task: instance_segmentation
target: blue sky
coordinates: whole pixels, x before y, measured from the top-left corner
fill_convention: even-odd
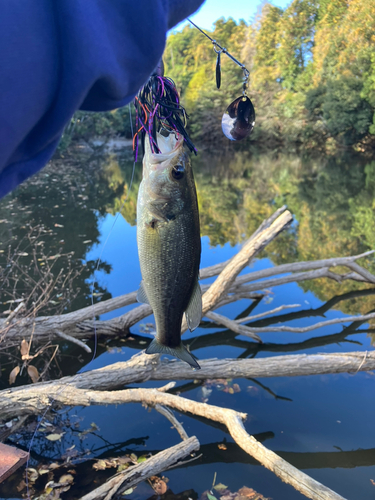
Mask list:
[[[213,29],[213,24],[218,18],[223,17],[227,19],[231,16],[237,23],[240,19],[244,19],[248,23],[256,13],[257,7],[261,4],[261,0],[206,0],[200,9],[191,18],[197,25],[203,29],[209,30]],[[292,0],[274,0],[269,2],[276,6],[283,8],[290,4]],[[186,21],[179,24],[175,29],[179,30],[188,23]]]

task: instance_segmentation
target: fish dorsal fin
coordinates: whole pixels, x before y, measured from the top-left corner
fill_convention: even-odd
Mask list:
[[[190,331],[194,330],[199,326],[202,316],[202,298],[201,289],[197,279],[194,290],[186,310],[185,312],[186,316],[187,323]]]
[[[140,304],[141,303],[149,304],[149,302],[144,285],[144,281],[142,280],[138,291],[137,294],[137,300]]]

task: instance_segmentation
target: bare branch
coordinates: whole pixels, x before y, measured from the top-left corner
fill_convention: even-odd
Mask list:
[[[203,296],[203,314],[213,309],[216,304],[226,295],[237,276],[248,263],[253,258],[271,241],[284,229],[292,222],[292,216],[290,212],[284,209],[275,220],[275,214],[263,224],[245,244],[238,254],[233,257],[209,289]],[[183,327],[183,330],[187,329]]]
[[[262,343],[262,341],[260,337],[252,331],[249,327],[241,325],[235,321],[230,319],[225,316],[212,312],[205,312],[205,316],[213,321],[217,324],[225,326],[236,333],[250,337],[257,341],[257,342]]]
[[[327,326],[335,324],[360,321],[361,322],[367,321],[375,318],[375,313],[369,313],[371,314],[356,316],[350,316],[343,318],[337,318],[320,322],[304,327],[299,327],[281,326],[275,327],[271,326],[267,327],[247,327],[250,331],[251,335],[245,330],[243,334],[253,338],[254,332],[260,333],[263,332],[286,332],[303,333]]]
[[[311,270],[341,266],[349,267],[347,264],[364,257],[366,257],[374,253],[375,251],[374,250],[353,256],[341,257],[312,261],[295,262],[290,264],[285,264],[257,271],[248,274],[241,277],[245,279],[245,282],[253,281],[281,274],[292,273]],[[229,261],[223,262],[225,263],[201,270],[201,279],[207,278],[213,276],[219,272],[219,266],[224,266]],[[217,272],[215,274],[211,274],[210,270],[216,268]],[[368,273],[372,278],[367,281],[373,282],[374,276]]]
[[[185,430],[182,425],[176,418],[171,410],[159,404],[155,404],[155,410],[157,411],[169,420],[172,424],[179,434],[182,440],[187,440],[188,436]]]
[[[292,304],[290,305],[283,305],[266,312],[255,315],[242,318],[235,320],[233,320],[237,323],[242,323],[252,321],[281,311],[285,309],[301,307],[301,305],[299,304]]]
[[[91,348],[81,341],[80,340],[70,336],[60,331],[56,331],[56,333],[59,337],[69,341],[79,346],[85,350],[86,352],[90,353],[92,352]]]
[[[159,474],[183,458],[198,450],[200,446],[197,438],[194,436],[176,445],[161,452],[143,462],[121,472],[115,475],[102,485],[81,498],[80,500],[100,500],[104,498],[112,498],[114,494],[133,487],[148,478],[154,475]]]

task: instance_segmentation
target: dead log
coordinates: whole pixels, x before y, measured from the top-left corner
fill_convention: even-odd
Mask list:
[[[201,380],[219,378],[255,378],[285,376],[301,376],[338,373],[354,373],[375,370],[375,352],[362,352],[304,355],[291,355],[254,359],[212,359],[199,361],[202,369],[194,373],[189,366],[180,361],[160,361],[159,355],[147,355],[143,353],[135,356],[129,361],[116,363],[112,365],[55,381],[43,382],[0,391],[0,418],[5,419],[21,415],[40,414],[47,408],[60,401],[63,394],[80,389],[89,390],[105,391],[121,388],[128,384],[139,383],[149,380]],[[73,401],[66,400],[66,404],[73,404]]]

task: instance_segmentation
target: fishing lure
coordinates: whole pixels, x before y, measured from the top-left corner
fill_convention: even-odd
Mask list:
[[[188,21],[212,42],[214,49],[217,54],[216,67],[216,84],[218,89],[220,89],[221,83],[221,54],[224,53],[243,70],[243,76],[242,96],[234,100],[228,107],[222,117],[222,129],[225,136],[229,139],[235,141],[241,140],[248,136],[253,130],[255,123],[255,109],[250,99],[247,95],[247,90],[249,82],[250,72],[245,66],[229,53],[227,49],[221,46],[217,41],[213,39],[193,22],[189,18]]]
[[[172,132],[182,135],[185,143],[191,152],[198,153],[186,130],[188,116],[184,108],[181,104],[175,84],[170,78],[163,76],[163,71],[162,66],[159,66],[159,71],[153,74],[137,95],[134,102],[136,113],[135,123],[136,127],[135,133],[133,137],[133,149],[136,162],[138,157],[139,135],[143,146],[147,134],[150,145],[151,152],[155,154],[160,153],[157,141],[157,133],[167,136]]]

